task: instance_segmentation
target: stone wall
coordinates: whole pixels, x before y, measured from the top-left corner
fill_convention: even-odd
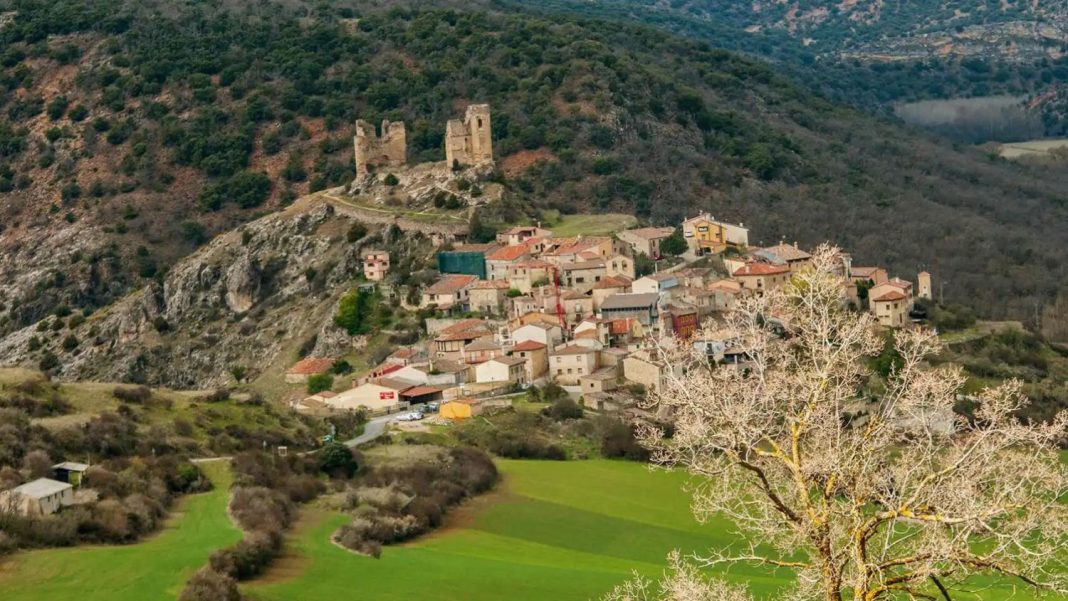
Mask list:
[[[406,130],[403,122],[392,122],[384,119],[381,126],[381,137],[376,132],[374,126],[363,120],[356,120],[356,134],[354,139],[356,172],[358,177],[362,177],[379,168],[400,167],[406,165]]]

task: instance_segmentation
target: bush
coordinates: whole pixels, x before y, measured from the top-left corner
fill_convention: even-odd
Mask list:
[[[323,447],[318,455],[320,470],[334,478],[351,478],[358,470],[357,462],[351,450],[341,442],[332,442]]]
[[[152,390],[145,386],[139,386],[137,387],[116,387],[112,393],[116,398],[124,402],[135,404],[140,404],[145,402],[152,396]]]
[[[556,400],[550,407],[543,410],[544,414],[556,421],[561,421],[577,419],[581,419],[584,413],[582,407],[577,403],[568,397]]]
[[[307,380],[306,389],[308,394],[314,394],[329,390],[333,387],[333,375],[329,373],[325,373],[323,374],[317,374],[309,376]]]
[[[180,596],[178,601],[241,601],[242,598],[236,581],[230,577],[215,571],[209,567],[205,567],[196,572],[187,583]]]
[[[612,420],[606,426],[602,435],[601,448],[601,455],[607,458],[622,458],[634,461],[647,462],[650,456],[649,451],[640,445],[635,437],[633,427],[620,421]]]
[[[388,465],[374,468],[360,480],[360,487],[349,492],[349,508],[357,508],[358,514],[351,523],[341,528],[335,537],[336,541],[349,549],[375,557],[381,554],[381,545],[410,539],[440,525],[450,507],[473,495],[489,490],[497,481],[499,476],[491,458],[481,451],[470,448],[454,448],[442,453],[437,459],[399,465]]]

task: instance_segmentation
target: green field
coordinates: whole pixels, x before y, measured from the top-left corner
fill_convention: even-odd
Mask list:
[[[545,226],[552,230],[555,237],[571,237],[580,235],[589,236],[609,236],[625,229],[632,228],[637,225],[637,220],[633,215],[608,213],[609,214],[582,214],[564,215],[552,220]]]
[[[241,536],[226,514],[231,478],[226,462],[214,462],[200,465],[216,486],[212,491],[182,499],[162,532],[143,543],[126,546],[82,547],[34,551],[18,554],[0,563],[0,599],[7,601],[58,601],[63,600],[92,601],[143,601],[175,599],[192,573],[205,564],[211,551],[235,543]]]
[[[599,460],[562,462],[502,461],[497,462],[506,479],[494,498],[474,501],[478,507],[446,530],[406,545],[385,548],[380,560],[359,556],[331,544],[328,537],[348,518],[324,511],[310,512],[297,531],[289,554],[261,581],[245,586],[244,591],[258,601],[305,599],[356,598],[365,601],[408,599],[431,600],[596,600],[616,584],[630,578],[634,570],[653,577],[662,573],[667,552],[676,547],[688,552],[729,545],[733,539],[724,521],[698,525],[690,514],[686,474],[652,471],[640,464]],[[737,565],[723,576],[734,582],[746,582],[757,596],[764,597],[787,584],[787,572]],[[1007,586],[988,588],[989,583],[976,581],[974,588],[982,593],[958,594],[953,598],[970,601],[1032,600],[1027,590],[1013,591]]]
[[[688,479],[681,473],[652,472],[640,464],[606,461],[538,462],[498,461],[507,479],[493,499],[475,501],[483,506],[457,526],[407,545],[386,548],[379,560],[358,556],[329,543],[329,536],[347,518],[322,512],[305,521],[294,543],[294,557],[288,558],[269,574],[266,582],[245,586],[245,592],[260,600],[348,598],[356,593],[362,601],[407,599],[524,600],[585,599],[602,595],[614,585],[628,579],[634,569],[653,576],[662,572],[666,554],[677,546],[691,551],[728,544],[732,539],[721,521],[698,527],[691,516],[687,496],[681,489]],[[784,581],[763,570],[735,569],[731,578],[750,581],[760,591],[774,590]]]

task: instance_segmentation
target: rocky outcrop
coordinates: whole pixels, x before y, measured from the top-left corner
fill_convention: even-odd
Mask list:
[[[240,366],[252,375],[278,361],[288,362],[298,346],[315,336],[317,348],[335,355],[352,341],[331,323],[337,300],[360,270],[359,241],[350,244],[345,237],[353,222],[350,216],[338,215],[327,202],[305,200],[280,213],[267,216],[217,238],[173,268],[163,282],[146,286],[71,327],[58,327],[52,317],[0,339],[0,364],[36,364],[51,354],[57,359],[54,371],[61,378],[140,382],[179,388],[206,388],[231,381],[233,368]]]

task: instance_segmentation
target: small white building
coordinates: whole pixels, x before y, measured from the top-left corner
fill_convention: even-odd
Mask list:
[[[357,410],[362,408],[374,413],[385,412],[402,409],[407,406],[400,394],[416,385],[405,380],[383,378],[376,381],[368,382],[339,393],[331,398],[325,399],[325,403],[333,409],[344,410]]]
[[[536,322],[524,325],[515,329],[511,333],[511,340],[513,344],[517,344],[527,341],[533,341],[538,342],[550,348],[560,343],[563,339],[562,329],[556,325],[551,326],[544,323]]]
[[[491,383],[495,382],[515,384],[525,384],[527,380],[526,360],[520,357],[506,356],[501,356],[486,361],[475,366],[476,383]]]
[[[0,510],[13,511],[29,516],[40,515],[48,515],[56,512],[62,507],[72,505],[74,501],[74,493],[72,484],[46,478],[41,478],[0,493]]]

